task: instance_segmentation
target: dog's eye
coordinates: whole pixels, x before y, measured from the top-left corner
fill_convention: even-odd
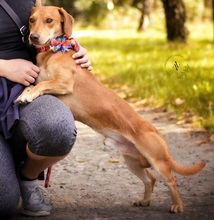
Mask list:
[[[54,19],[48,18],[46,19],[46,23],[51,23],[53,20]]]
[[[35,19],[34,18],[30,18],[29,21],[30,23],[34,23],[35,21]]]

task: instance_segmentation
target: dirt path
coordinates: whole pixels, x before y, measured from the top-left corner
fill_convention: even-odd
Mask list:
[[[187,128],[182,128],[176,125],[174,121],[169,121],[167,113],[157,113],[151,110],[142,112],[145,118],[149,119],[163,133],[167,140],[173,156],[180,163],[187,165],[203,160],[207,162],[205,169],[200,173],[194,176],[186,177],[176,175],[180,192],[184,203],[184,213],[180,214],[169,214],[168,211],[171,205],[171,200],[168,189],[162,178],[157,174],[158,179],[154,191],[153,199],[151,205],[145,208],[132,206],[132,203],[142,195],[144,188],[140,180],[127,170],[122,157],[119,152],[109,149],[102,144],[102,137],[83,124],[77,123],[78,129],[78,138],[74,148],[68,157],[53,167],[50,186],[47,190],[51,196],[51,203],[53,208],[51,217],[39,218],[32,219],[58,220],[80,220],[84,219],[95,220],[116,220],[131,219],[138,220],[142,219],[161,220],[193,220],[197,219],[202,220],[214,220],[214,143],[208,142],[204,133],[194,132]],[[12,219],[28,220],[33,218],[23,217],[17,213]]]

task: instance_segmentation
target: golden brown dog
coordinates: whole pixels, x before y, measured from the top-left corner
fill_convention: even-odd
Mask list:
[[[166,142],[161,134],[151,123],[144,119],[131,108],[129,104],[99,82],[89,70],[83,69],[74,62],[71,57],[74,51],[69,49],[66,53],[59,52],[55,53],[49,50],[37,54],[37,63],[41,70],[36,82],[36,86],[28,88],[18,97],[17,102],[22,103],[30,102],[39,96],[45,94],[52,94],[58,97],[69,106],[76,120],[82,122],[101,134],[105,137],[105,144],[116,148],[121,151],[129,170],[141,179],[145,186],[145,190],[144,197],[134,205],[143,206],[149,206],[153,189],[156,179],[154,175],[148,168],[152,166],[160,173],[167,183],[172,196],[172,201],[171,212],[183,212],[183,204],[177,188],[176,181],[171,172],[172,171],[182,175],[192,175],[200,171],[206,164],[202,162],[189,167],[184,167],[176,163],[173,159],[168,149]],[[30,17],[30,41],[36,48],[48,47],[51,40],[63,34],[71,37],[72,32],[73,18],[64,9],[51,6],[34,7]]]

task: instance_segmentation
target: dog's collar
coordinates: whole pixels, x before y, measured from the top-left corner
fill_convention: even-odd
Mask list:
[[[51,51],[55,53],[61,51],[63,53],[67,52],[70,49],[74,49],[72,50],[78,51],[80,47],[79,43],[77,42],[75,38],[70,38],[64,35],[60,36],[59,36],[54,39],[51,40],[49,45],[44,46],[40,47],[36,47],[36,49],[38,53],[40,52]]]

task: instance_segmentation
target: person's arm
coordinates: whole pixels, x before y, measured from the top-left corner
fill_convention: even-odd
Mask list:
[[[14,59],[8,60],[0,59],[0,76],[3,77],[4,77],[13,82],[19,83],[25,86],[29,86],[30,84],[34,83],[36,78],[37,78],[40,71],[39,67],[38,67],[31,62],[23,59]]]

